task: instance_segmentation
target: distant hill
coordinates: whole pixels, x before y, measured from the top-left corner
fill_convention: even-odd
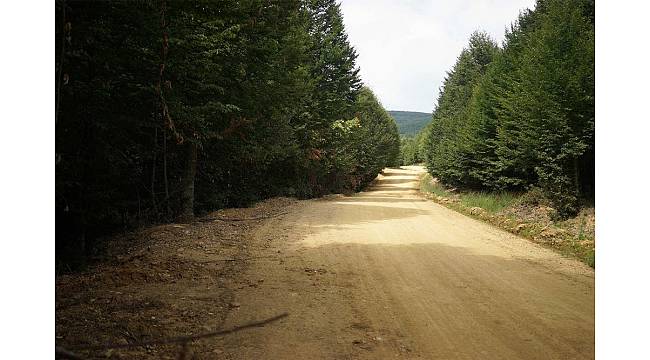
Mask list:
[[[398,126],[399,131],[400,135],[409,136],[413,136],[424,127],[431,119],[431,113],[416,112],[406,111],[387,111],[395,120]]]

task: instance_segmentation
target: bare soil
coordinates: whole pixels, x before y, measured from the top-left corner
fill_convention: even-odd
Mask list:
[[[268,214],[272,218],[246,221],[212,221],[181,225],[167,225],[151,231],[148,240],[120,260],[110,262],[79,275],[57,278],[57,345],[73,348],[82,343],[125,342],[225,328],[287,312],[291,315],[275,323],[225,336],[197,341],[190,348],[196,359],[386,359],[594,359],[594,271],[590,267],[526,240],[453,211],[419,196],[417,189],[421,166],[386,170],[369,190],[352,196],[335,195],[316,200],[300,201],[277,199],[260,204],[257,208],[233,210],[233,216]],[[178,347],[157,346],[146,349],[118,350],[103,354],[79,351],[85,356],[104,356],[128,358],[175,358]]]
[[[113,344],[129,344],[178,336],[204,333],[221,329],[229,311],[238,305],[234,299],[234,293],[240,288],[259,285],[242,281],[240,276],[250,261],[251,236],[257,227],[290,209],[298,202],[293,199],[277,198],[262,202],[252,208],[222,210],[208,215],[199,221],[187,224],[168,224],[145,229],[110,239],[103,255],[104,261],[82,273],[58,276],[56,280],[56,344],[88,358],[159,359],[176,359],[180,352],[179,345],[151,346],[125,350],[78,350],[79,347]],[[213,358],[222,350],[210,341],[196,341],[190,348],[191,353],[198,359]]]

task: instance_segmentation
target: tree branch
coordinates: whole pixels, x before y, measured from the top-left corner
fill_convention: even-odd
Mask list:
[[[149,346],[153,345],[176,344],[184,344],[193,341],[206,338],[226,335],[241,331],[250,328],[263,326],[267,324],[275,322],[288,316],[289,314],[285,312],[279,315],[267,319],[246,324],[234,327],[230,329],[217,331],[194,335],[173,337],[171,338],[138,342],[127,344],[110,344],[91,346],[86,346],[72,347],[76,350],[97,350],[122,349]]]
[[[283,212],[275,214],[266,216],[261,216],[246,218],[235,218],[219,217],[215,217],[199,219],[198,221],[202,222],[219,221],[234,221],[232,222],[241,221],[245,221],[260,220],[277,217],[288,213],[286,212]]]

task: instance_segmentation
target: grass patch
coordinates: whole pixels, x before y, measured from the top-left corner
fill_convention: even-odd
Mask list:
[[[565,255],[577,258],[582,261],[590,267],[595,268],[595,249],[592,247],[582,245],[580,241],[575,241],[575,239],[565,238],[563,242],[559,243],[556,247],[559,248],[560,252]]]
[[[466,191],[455,193],[451,192],[437,181],[433,181],[430,175],[427,174],[422,178],[420,191],[430,193],[442,197],[450,197],[459,200],[462,205],[466,207],[480,207],[490,213],[496,213],[514,204],[517,200],[520,194],[505,192],[488,192]]]
[[[468,207],[480,207],[490,213],[496,213],[512,205],[517,199],[517,194],[505,192],[494,193],[484,192],[463,192],[460,196],[460,200],[462,204]]]
[[[449,194],[447,190],[438,182],[434,182],[429,174],[426,174],[422,179],[420,185],[420,191],[434,194],[438,196],[448,196]]]

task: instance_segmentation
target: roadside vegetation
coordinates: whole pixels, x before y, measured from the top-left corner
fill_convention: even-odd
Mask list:
[[[56,225],[57,261],[73,267],[91,255],[99,237],[149,224],[192,219],[195,214],[226,207],[240,207],[273,196],[314,197],[333,192],[356,191],[374,179],[383,167],[398,165],[399,137],[396,125],[369,88],[362,86],[356,61],[357,54],[348,41],[339,6],[335,0],[239,1],[56,1]]]
[[[485,33],[475,32],[445,79],[430,123],[414,139],[402,142],[403,164],[424,162],[431,175],[447,185],[459,188],[500,193],[506,191],[524,192],[533,187],[539,188],[550,201],[559,220],[575,216],[580,212],[580,205],[594,197],[594,131],[595,123],[594,98],[594,2],[589,0],[538,0],[534,10],[523,11],[507,31],[504,43],[499,46]]]
[[[550,206],[550,200],[545,197],[538,187],[525,192],[487,192],[455,189],[444,186],[429,174],[424,174],[420,183],[420,191],[428,198],[447,207],[472,217],[492,224],[505,230],[556,250],[565,255],[579,259],[591,267],[595,267],[595,217],[593,204],[584,204],[577,216],[563,220],[557,220],[555,209]]]
[[[425,132],[421,131],[413,137],[404,136],[401,138],[400,149],[400,161],[401,165],[409,165],[423,163],[425,158],[424,153],[423,143]]]
[[[550,245],[594,265],[593,207],[595,190],[594,145],[595,112],[594,69],[595,10],[593,0],[538,0],[534,9],[523,11],[506,32],[505,41],[499,45],[486,34],[478,31],[471,35],[469,42],[446,77],[430,122],[414,137],[401,140],[401,163],[405,165],[421,163],[425,164],[430,177],[423,182],[423,191],[459,210],[477,216],[541,243]]]

